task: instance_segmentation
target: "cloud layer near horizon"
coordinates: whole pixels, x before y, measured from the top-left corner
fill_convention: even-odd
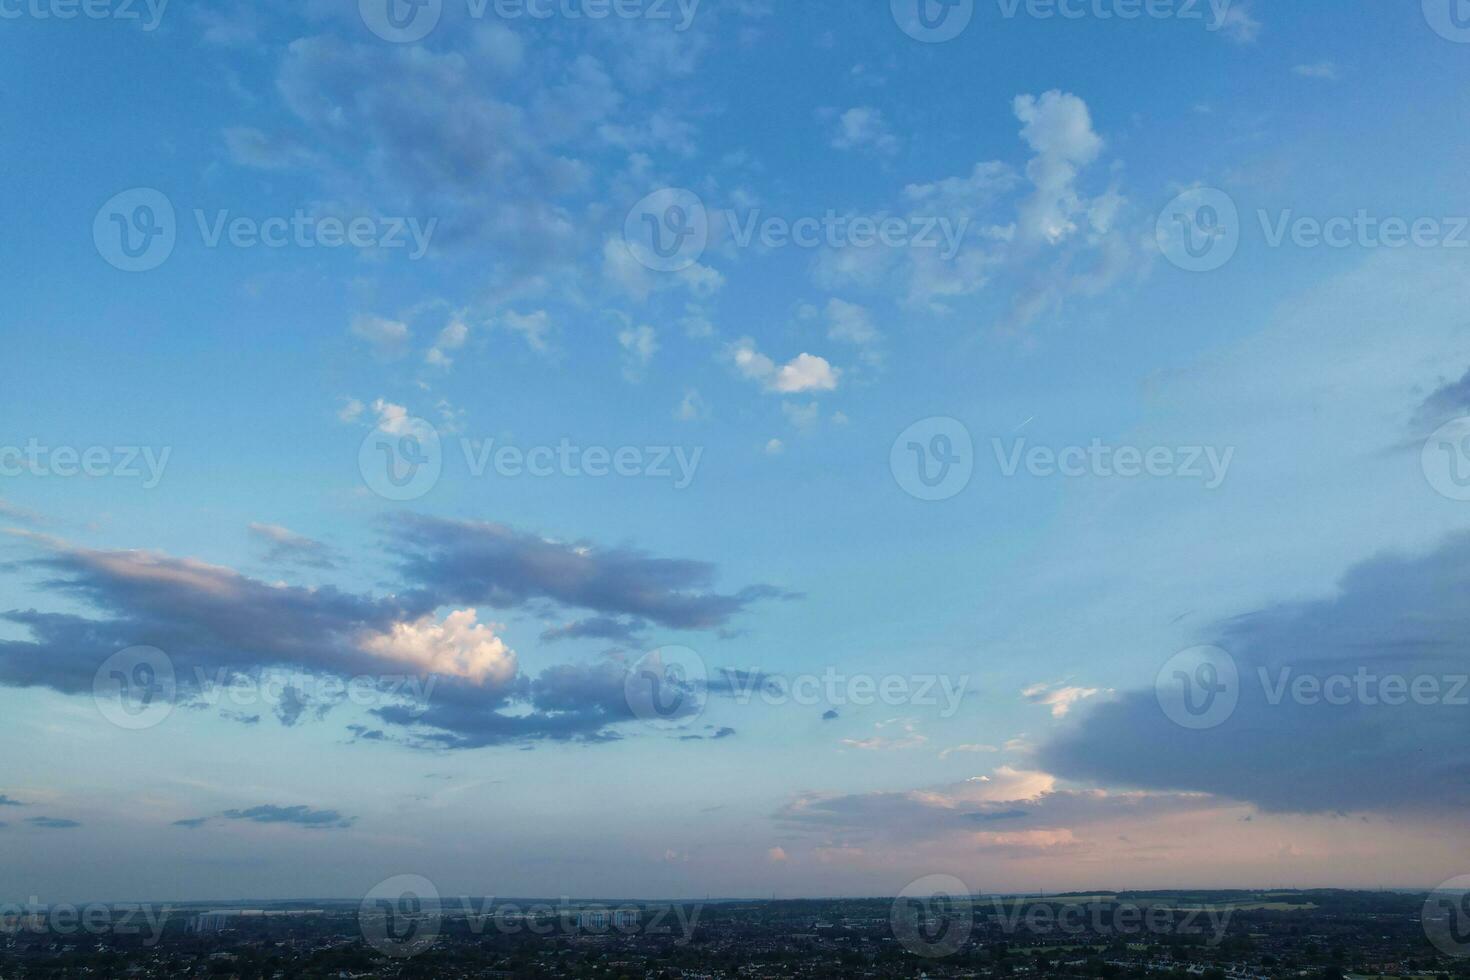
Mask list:
[[[1060,777],[1111,786],[1203,792],[1281,812],[1462,812],[1470,799],[1470,713],[1467,708],[1470,657],[1470,534],[1458,533],[1419,555],[1384,554],[1359,563],[1344,576],[1335,594],[1323,599],[1282,601],[1215,625],[1203,638],[1229,653],[1239,669],[1239,703],[1232,715],[1216,728],[1190,732],[1173,724],[1161,708],[1154,690],[1135,690],[1081,712],[1077,723],[1040,747],[1038,764]],[[1302,677],[1308,678],[1302,697],[1293,692]]]

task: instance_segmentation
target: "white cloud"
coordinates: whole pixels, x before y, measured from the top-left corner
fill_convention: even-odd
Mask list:
[[[406,353],[411,337],[411,332],[406,323],[373,315],[361,314],[353,318],[351,326],[352,334],[369,345],[376,356],[389,360],[401,357]]]
[[[940,760],[947,759],[951,754],[962,753],[994,753],[1000,751],[996,746],[974,743],[953,746],[942,750],[939,754]]]
[[[913,202],[937,202],[954,203],[967,207],[994,201],[1001,194],[1015,186],[1017,178],[1011,167],[999,161],[984,161],[976,163],[969,176],[945,178],[934,182],[909,184],[904,189],[903,196]]]
[[[862,306],[834,298],[829,301],[826,311],[828,324],[828,335],[830,339],[843,341],[861,346],[869,346],[874,344],[881,338],[870,311]]]
[[[1020,693],[1030,703],[1050,706],[1053,718],[1064,718],[1077,703],[1102,693],[1101,689],[1062,685],[1055,685],[1043,682],[1029,686]]]
[[[878,723],[875,728],[882,730],[896,724],[901,727],[903,734],[898,737],[875,736],[864,739],[845,738],[840,740],[842,745],[865,751],[896,751],[917,748],[927,743],[929,738],[918,732],[914,722],[904,719],[895,719]]]
[[[1323,61],[1311,64],[1299,64],[1293,67],[1293,73],[1302,77],[1331,81],[1336,81],[1340,79],[1339,69],[1335,63],[1330,61]]]
[[[782,406],[783,413],[787,418],[798,430],[809,431],[817,426],[820,419],[820,407],[815,401],[806,405],[801,405],[785,401]]]
[[[430,615],[414,622],[395,623],[389,631],[363,636],[359,643],[363,650],[392,662],[424,669],[431,672],[467,679],[479,685],[499,687],[511,681],[517,673],[517,656],[495,632],[496,625],[477,623],[476,613],[473,609],[451,612],[441,624]]]
[[[727,348],[728,355],[743,378],[761,383],[768,392],[785,394],[836,390],[842,373],[821,356],[803,353],[780,366],[758,350],[750,338],[744,338]]]
[[[656,272],[641,264],[622,237],[610,236],[604,242],[602,253],[602,276],[628,296],[640,302],[646,301],[653,293],[682,287],[697,297],[706,298],[720,291],[726,282],[723,274],[709,266],[696,262],[678,272]]]
[[[476,51],[484,61],[503,74],[508,74],[521,68],[524,52],[524,44],[517,33],[504,25],[496,23],[483,25],[477,28],[473,37],[473,43]]]
[[[823,357],[802,353],[777,371],[773,386],[776,391],[789,394],[810,391],[831,391],[837,388],[841,372],[834,368]]]
[[[544,310],[538,310],[524,315],[509,309],[495,322],[498,326],[519,335],[532,350],[542,354],[548,350],[548,336],[552,328],[549,314]]]
[[[342,400],[342,404],[337,413],[338,419],[345,423],[351,423],[357,421],[363,413],[366,407],[363,402],[358,399],[349,397]]]
[[[1248,5],[1243,3],[1235,3],[1228,8],[1220,23],[1220,27],[1228,38],[1239,43],[1253,43],[1258,39],[1262,26],[1261,22],[1253,16]]]
[[[685,391],[683,399],[674,414],[677,420],[687,422],[701,421],[709,417],[709,408],[697,389],[690,388]]]
[[[1077,96],[1053,90],[1040,96],[1020,95],[1013,102],[1014,113],[1023,124],[1020,137],[1037,153],[1026,167],[1026,175],[1035,188],[1033,195],[1020,208],[1020,224],[1023,235],[1055,244],[1071,236],[1078,229],[1072,218],[1084,209],[1074,185],[1080,168],[1092,163],[1102,150],[1103,140],[1093,131],[1089,109],[1085,102]]]
[[[655,330],[649,325],[640,325],[635,327],[629,326],[618,333],[618,341],[624,353],[624,363],[623,374],[626,379],[633,382],[642,380],[648,366],[658,349]]]
[[[841,114],[838,120],[838,128],[830,144],[835,148],[845,150],[857,150],[868,149],[881,154],[889,155],[897,152],[900,146],[898,138],[892,132],[880,110],[870,107],[855,107]]]
[[[426,362],[433,366],[448,368],[452,366],[453,360],[449,352],[462,348],[468,339],[469,329],[461,317],[455,316],[441,331],[434,346],[428,351],[425,357]]]
[[[397,435],[407,434],[413,431],[413,427],[409,419],[407,410],[404,406],[392,403],[380,398],[373,402],[372,409],[377,418],[377,427],[388,434]]]

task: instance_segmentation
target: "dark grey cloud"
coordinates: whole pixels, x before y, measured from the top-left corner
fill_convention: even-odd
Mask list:
[[[690,742],[692,741],[721,740],[733,737],[737,734],[737,730],[731,727],[725,727],[705,726],[706,731],[710,734],[693,734],[680,736],[680,741]]]
[[[388,706],[374,711],[384,721],[409,728],[428,745],[452,748],[472,748],[490,745],[546,740],[555,741],[606,742],[620,737],[610,727],[637,720],[627,701],[625,690],[626,667],[618,662],[607,660],[589,664],[569,664],[550,667],[534,678],[523,676],[497,698],[487,698],[482,689],[448,678],[436,688],[433,698],[424,706]]]
[[[748,698],[762,693],[779,694],[785,693],[785,681],[783,677],[762,671],[731,668],[720,668],[712,673],[708,681],[709,691],[714,694]]]
[[[835,720],[839,717],[839,713],[834,709],[829,709],[822,713],[822,720],[826,721]]]
[[[333,702],[314,700],[295,686],[287,685],[282,689],[280,697],[274,707],[274,712],[277,718],[284,727],[294,727],[309,713],[319,720],[324,719],[333,706]]]
[[[195,829],[201,827],[207,823],[210,818],[204,817],[199,818],[181,819],[173,822],[173,826]]]
[[[711,630],[721,626],[758,600],[796,598],[794,594],[770,585],[752,585],[730,595],[712,591],[716,566],[704,561],[655,557],[633,548],[604,548],[587,541],[555,541],[497,524],[453,521],[410,515],[398,518],[392,525],[392,546],[400,557],[403,576],[439,602],[510,608],[542,599],[608,616],[623,616],[646,620],[672,629]]]
[[[228,819],[270,824],[283,823],[314,829],[337,829],[349,827],[357,818],[344,818],[337,810],[315,810],[301,805],[285,807],[266,804],[243,810],[237,809],[226,810],[220,815]]]
[[[41,590],[83,603],[93,613],[10,610],[0,617],[28,628],[31,639],[0,641],[0,686],[46,686],[67,694],[91,694],[97,668],[116,651],[135,646],[155,646],[171,659],[184,704],[216,703],[206,695],[239,679],[277,668],[339,678],[423,673],[417,662],[400,664],[368,651],[367,641],[447,607],[573,607],[594,613],[577,628],[587,636],[650,623],[696,630],[717,626],[758,599],[791,597],[781,589],[755,585],[730,595],[713,591],[714,566],[702,561],[656,558],[634,549],[554,542],[497,525],[404,518],[392,523],[391,545],[409,587],[385,597],[351,594],[329,586],[306,588],[268,584],[223,567],[151,552],[88,550],[36,535],[20,535],[42,554],[13,566],[37,575]],[[521,673],[483,683],[446,675],[389,697],[375,711],[384,722],[410,729],[410,745],[465,747],[542,740],[608,741],[619,737],[610,727],[636,720],[624,696],[625,665],[609,661],[554,666],[533,677]],[[273,704],[274,714],[288,728],[334,707],[288,683]],[[231,712],[231,719],[253,726],[260,716]],[[432,691],[426,702],[410,696],[411,690]]]
[[[543,642],[554,642],[566,639],[603,639],[632,644],[640,643],[647,624],[640,620],[627,620],[604,616],[595,616],[545,630],[540,637]]]
[[[253,523],[247,529],[251,536],[265,547],[264,560],[272,564],[293,565],[325,570],[335,569],[338,565],[335,551],[325,544],[276,525]]]
[[[1112,786],[1192,790],[1253,803],[1265,810],[1293,812],[1464,811],[1470,799],[1470,692],[1462,681],[1470,672],[1470,535],[1461,532],[1422,556],[1383,555],[1358,564],[1343,577],[1335,594],[1324,599],[1284,601],[1218,624],[1202,640],[1228,651],[1240,669],[1239,704],[1220,726],[1196,732],[1176,726],[1165,716],[1152,689],[1133,691],[1079,713],[1077,723],[1039,748],[1038,764],[1061,777]],[[1315,678],[1348,677],[1346,703],[1312,703],[1292,695],[1290,685],[1303,675]],[[1384,678],[1434,684],[1438,693],[1425,697],[1395,695]],[[1365,689],[1376,704],[1358,695]]]
[[[335,198],[381,202],[381,208],[439,220],[433,243],[435,248],[487,242],[502,246],[504,261],[538,269],[569,261],[591,241],[561,199],[586,191],[594,171],[565,148],[616,107],[619,99],[598,63],[591,59],[569,66],[564,97],[538,113],[515,95],[515,80],[495,71],[489,58],[379,44],[356,44],[326,35],[299,39],[286,46],[275,84],[300,132],[261,134],[252,142],[271,146],[310,145],[319,153],[316,165],[297,161],[335,188]],[[543,125],[560,107],[573,108],[560,126]],[[270,162],[291,163],[272,153]],[[523,252],[512,247],[522,237]]]
[[[229,680],[229,672],[262,666],[291,665],[349,675],[382,670],[383,662],[361,651],[353,641],[364,630],[382,631],[399,621],[416,618],[428,610],[411,608],[394,598],[378,599],[347,594],[330,587],[312,589],[266,584],[223,567],[142,551],[97,551],[70,547],[38,537],[31,539],[46,550],[43,557],[18,564],[42,575],[41,588],[86,603],[108,618],[91,618],[77,614],[12,610],[0,616],[30,629],[33,641],[0,641],[0,684],[23,687],[46,686],[68,694],[90,693],[97,668],[110,655],[129,646],[150,645],[165,651],[174,663],[181,686],[193,685],[199,674]]]
[[[0,806],[20,807],[28,805],[24,803],[11,798],[4,794],[0,794]]]
[[[44,816],[28,818],[25,822],[36,827],[46,829],[71,829],[80,828],[82,824],[74,820]]]
[[[1446,383],[1428,395],[1416,411],[1413,425],[1416,430],[1430,432],[1451,419],[1470,414],[1470,370],[1458,380]]]

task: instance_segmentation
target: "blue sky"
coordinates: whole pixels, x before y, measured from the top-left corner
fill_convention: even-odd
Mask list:
[[[60,19],[30,1],[0,8],[0,120],[7,199],[0,454],[0,702],[24,751],[0,777],[7,884],[51,901],[360,895],[394,873],[425,874],[445,893],[652,896],[893,893],[924,873],[957,872],[977,890],[1193,885],[1434,884],[1463,829],[1464,715],[1448,704],[1262,705],[1258,668],[1454,679],[1463,669],[1464,502],[1436,471],[1440,426],[1470,413],[1464,171],[1470,50],[1435,6],[1236,3],[1104,19],[1119,3],[1073,5],[1074,19],[983,1],[955,38],[926,44],[890,5],[703,0],[684,26],[678,5],[630,4],[634,17],[517,16],[446,0],[423,39],[401,43],[373,33],[374,2],[122,8],[113,17]],[[1228,650],[1243,677],[1238,714],[1205,733],[1170,726],[1153,688],[1169,658],[1200,643]],[[110,655],[157,647],[178,679],[166,718],[144,729],[113,725],[92,680]],[[960,247],[742,244],[749,222],[828,220],[960,233]],[[902,679],[908,694],[876,705],[740,697],[725,672]],[[1372,231],[1339,248],[1273,241],[1272,228],[1358,216],[1432,222],[1436,242],[1390,248]],[[1157,231],[1209,189],[1233,204],[1211,271],[1189,271]],[[966,483],[919,500],[904,432],[929,451],[936,432],[964,432]],[[695,667],[660,678],[691,696],[672,721],[646,719],[623,681],[672,646]],[[1163,451],[1156,476],[1005,463],[1035,447],[1081,460],[1091,446]],[[631,229],[668,220],[672,192],[710,228],[705,247],[661,264]],[[386,499],[369,459],[437,443],[439,476],[406,500]],[[520,451],[575,445],[579,464],[542,477],[471,467],[485,440]],[[431,676],[426,703],[335,697],[323,678]],[[196,679],[287,671],[300,697],[220,703]],[[173,248],[132,272],[108,238],[118,221],[167,221]],[[25,447],[101,449],[102,476],[65,476],[59,463],[3,469]],[[629,456],[635,475],[588,476],[586,449]],[[331,221],[365,220],[371,242],[330,247]],[[248,239],[270,221],[307,230],[275,248]]]

